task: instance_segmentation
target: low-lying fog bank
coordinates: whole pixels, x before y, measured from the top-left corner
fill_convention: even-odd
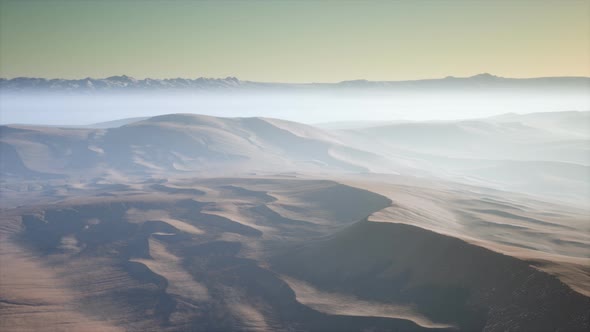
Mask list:
[[[225,92],[213,91],[191,92],[102,92],[94,94],[28,92],[14,93],[1,90],[0,107],[1,111],[0,124],[85,125],[124,118],[153,116],[171,113],[191,113],[227,117],[244,117],[255,116],[279,118],[305,123],[316,123],[346,121],[452,120],[483,117],[512,112],[521,113],[575,110],[590,110],[590,96],[583,94],[567,94],[552,93],[540,94],[505,92],[438,92],[420,92],[398,93],[354,90],[342,92],[322,92],[318,91],[300,92],[253,92],[233,91]]]

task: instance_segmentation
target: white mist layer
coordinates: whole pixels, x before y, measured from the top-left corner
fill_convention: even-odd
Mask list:
[[[376,121],[409,120],[413,121],[434,120],[451,120],[491,116],[510,112],[521,113],[575,110],[590,110],[590,94],[546,93],[542,94],[494,92],[479,93],[439,92],[393,93],[370,93],[342,91],[336,92],[311,92],[275,93],[246,92],[212,93],[170,93],[158,92],[154,93],[110,94],[105,93],[84,95],[74,94],[15,94],[3,93],[0,98],[0,124],[86,125],[94,123],[132,117],[142,117],[173,113],[191,113],[227,117],[271,117],[306,123],[317,123],[341,121]]]

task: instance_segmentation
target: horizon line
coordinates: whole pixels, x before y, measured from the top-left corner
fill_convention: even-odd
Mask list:
[[[72,81],[93,80],[105,80],[115,78],[126,78],[138,81],[153,80],[179,80],[177,79],[190,80],[204,79],[209,80],[236,80],[240,82],[247,82],[269,84],[292,84],[296,85],[317,84],[335,84],[351,82],[401,82],[424,81],[432,80],[455,79],[467,79],[481,77],[504,79],[523,79],[564,78],[590,78],[590,76],[545,76],[523,77],[513,77],[499,76],[485,72],[469,76],[456,76],[450,75],[442,77],[415,79],[385,80],[370,80],[362,78],[344,80],[340,81],[324,82],[298,82],[276,81],[270,81],[242,80],[235,76],[217,77],[209,77],[201,76],[192,78],[182,77],[153,78],[151,77],[138,78],[125,74],[117,75],[113,75],[105,77],[91,77],[89,76],[77,78],[44,77],[38,76],[28,76],[0,77],[0,80],[29,79],[60,80]]]

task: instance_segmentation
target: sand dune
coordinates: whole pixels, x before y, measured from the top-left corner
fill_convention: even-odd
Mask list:
[[[263,315],[249,304],[245,303],[236,303],[230,305],[230,309],[242,320],[242,326],[243,330],[248,331],[268,331],[269,327],[267,324]]]
[[[157,274],[165,278],[168,282],[167,292],[193,301],[200,302],[208,300],[209,296],[206,288],[195,280],[192,276],[183,269],[181,265],[181,259],[169,252],[164,244],[150,237],[149,243],[151,259],[134,259],[130,261],[141,263],[145,265]]]
[[[141,210],[133,208],[127,211],[126,215],[129,220],[133,222],[142,222],[151,220],[155,220],[163,222],[181,231],[196,235],[203,234],[203,230],[200,229],[186,222],[176,219],[170,217],[170,213],[165,210]]]
[[[319,290],[304,282],[285,276],[280,277],[295,291],[297,300],[306,305],[319,311],[334,315],[364,316],[367,317],[385,317],[409,320],[423,327],[430,328],[449,328],[454,327],[451,325],[434,323],[424,316],[416,312],[409,305],[399,305],[366,301],[362,300],[350,295],[326,292]]]
[[[407,185],[407,180],[393,177],[366,177],[362,179],[340,179],[342,183],[369,190],[384,195],[393,201],[392,206],[371,215],[369,220],[376,222],[399,223],[407,224],[451,236],[506,254],[528,260],[539,261],[539,267],[557,275],[575,289],[583,294],[590,294],[590,276],[587,272],[590,267],[590,240],[587,219],[588,211],[540,201],[516,194],[501,192],[486,192],[484,188],[455,186],[442,183],[434,185],[429,181],[414,179],[411,186]],[[554,264],[561,267],[552,267]]]
[[[584,130],[574,126],[584,120],[587,113],[557,112],[460,121],[396,123],[355,129],[330,131],[299,123],[267,118],[226,118],[189,114],[172,114],[126,122],[121,126],[102,129],[29,126],[2,126],[0,139],[4,176],[15,180],[65,176],[90,177],[119,172],[125,175],[154,175],[162,177],[190,172],[203,176],[242,176],[254,173],[273,174],[278,168],[284,172],[302,172],[306,174],[327,175],[334,172],[345,174],[364,172],[426,176],[526,193],[583,207],[589,192],[588,151],[587,137],[579,135]],[[549,128],[549,120],[555,123],[556,128]]]
[[[124,331],[124,329],[111,324],[107,321],[96,319],[79,311],[76,301],[79,295],[66,287],[62,278],[49,267],[43,266],[42,262],[20,248],[4,236],[0,242],[0,304],[0,330],[5,331],[32,331],[45,330],[49,328],[53,331]]]
[[[526,330],[555,329],[569,325],[566,329],[582,329],[590,326],[587,315],[590,299],[572,290],[554,277],[530,267],[528,263],[512,257],[499,254],[454,238],[440,235],[414,226],[395,223],[381,223],[362,221],[326,239],[302,246],[274,258],[271,265],[279,272],[306,282],[325,292],[343,294],[355,297],[363,301],[412,305],[414,311],[434,322],[458,326],[462,330],[505,330],[517,327]],[[339,300],[340,306],[347,307]]]
[[[267,193],[279,189],[286,198],[290,190],[302,203],[305,196],[320,197],[343,191],[338,197],[356,202],[350,209],[359,215],[369,214],[384,206],[387,200],[371,202],[380,196],[327,181],[251,179],[213,179],[199,180],[199,201],[189,198],[186,193],[192,186],[188,179],[173,180],[167,186],[177,190],[163,193],[148,182],[141,187],[149,191],[123,199],[117,195],[75,198],[57,205],[38,206],[27,212],[12,212],[24,214],[23,228],[6,227],[8,234],[18,234],[37,256],[55,271],[66,293],[71,292],[66,303],[75,303],[84,316],[91,313],[89,321],[106,321],[130,331],[139,331],[156,325],[165,330],[184,330],[196,324],[214,329],[266,330],[287,328],[293,324],[345,326],[341,321],[299,304],[288,287],[268,270],[266,259],[292,241],[329,234],[333,227],[347,225],[354,216],[346,213],[320,214],[330,218],[316,224],[290,219],[272,211],[267,206],[278,202],[289,205],[289,200],[281,201]],[[396,326],[416,326],[401,320],[382,317],[380,321],[362,323],[370,317],[360,316],[349,324]],[[326,201],[306,207],[318,211],[335,208],[336,201]],[[129,187],[96,186],[114,194],[118,189],[125,193]],[[15,268],[8,279],[18,279],[20,270]],[[16,267],[18,263],[3,260],[3,266]],[[298,313],[289,319],[290,312]],[[27,299],[17,294],[20,300]],[[275,292],[283,294],[277,298]],[[86,189],[94,187],[89,183]]]
[[[363,166],[356,165],[359,161],[344,161],[333,157],[328,150],[341,144],[329,134],[310,126],[278,120],[258,118],[218,118],[207,116],[183,114],[174,114],[155,117],[127,124],[119,127],[103,129],[83,129],[46,127],[17,127],[3,126],[1,140],[6,146],[2,151],[16,150],[25,165],[30,171],[20,170],[20,176],[30,176],[31,171],[59,174],[83,174],[104,172],[110,169],[129,172],[146,172],[150,173],[184,171],[214,172],[222,165],[226,170],[253,169],[271,170],[278,167],[290,169],[316,169],[325,167],[342,170],[364,170]],[[15,166],[11,172],[19,172],[19,168]],[[15,158],[14,154],[5,157]]]

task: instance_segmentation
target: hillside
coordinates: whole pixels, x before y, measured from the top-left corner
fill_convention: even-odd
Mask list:
[[[366,171],[371,161],[384,160],[375,155],[344,146],[330,134],[306,125],[273,119],[259,118],[219,118],[207,116],[183,114],[175,114],[155,117],[126,124],[118,127],[102,129],[25,126],[2,126],[1,133],[3,159],[10,160],[15,166],[3,170],[7,175],[28,177],[38,172],[53,174],[102,174],[111,170],[142,174],[195,171],[204,173],[273,171],[279,169],[287,171],[310,170]]]

